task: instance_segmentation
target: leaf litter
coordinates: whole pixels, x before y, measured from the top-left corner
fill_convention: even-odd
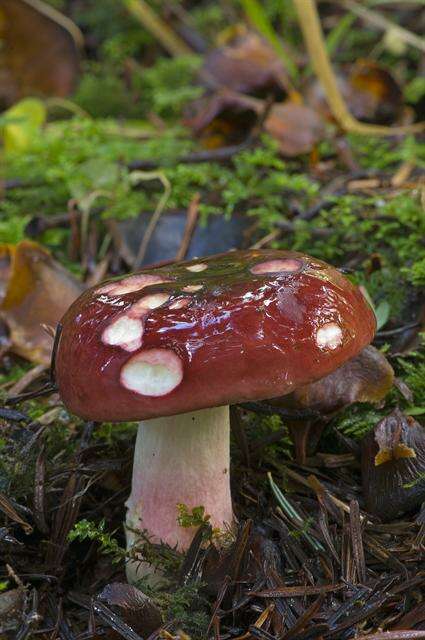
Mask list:
[[[2,115],[2,139],[9,137],[11,168],[4,188],[12,209],[26,203],[32,215],[17,224],[29,236],[46,240],[92,284],[130,268],[143,240],[121,222],[122,206],[136,216],[145,208],[152,217],[159,192],[151,178],[138,185],[131,183],[131,172],[157,170],[171,185],[170,201],[161,216],[178,212],[183,232],[169,259],[189,251],[205,212],[220,209],[254,223],[237,231],[247,245],[297,246],[334,262],[371,290],[381,326],[373,348],[331,376],[280,400],[232,407],[234,498],[239,528],[226,549],[218,549],[208,523],[204,521],[184,559],[174,550],[143,540],[144,552],[165,572],[165,588],[125,585],[124,502],[130,490],[132,425],[85,424],[66,414],[54,390],[54,366],[49,374],[56,322],[82,287],[40,246],[26,241],[17,246],[3,245],[0,268],[4,331],[0,347],[5,371],[1,387],[5,404],[0,410],[0,633],[9,638],[158,638],[300,640],[314,638],[389,640],[425,638],[425,521],[421,410],[423,401],[422,308],[418,287],[425,283],[420,258],[412,265],[412,247],[420,252],[417,194],[421,186],[420,163],[414,142],[406,142],[397,156],[395,144],[365,144],[328,127],[329,112],[289,73],[273,45],[251,31],[236,29],[234,39],[226,36],[207,53],[198,77],[204,96],[188,105],[185,120],[203,144],[176,145],[171,152],[157,131],[143,136],[143,148],[121,144],[118,163],[100,124],[71,122],[66,136],[79,154],[59,153],[53,173],[28,178],[14,154],[25,150],[31,159],[33,139],[41,135],[50,155],[62,132],[40,112],[35,121],[33,111],[17,124],[11,112]],[[340,80],[342,93],[355,116],[370,123],[401,124],[413,116],[403,104],[402,89],[384,65],[360,58]],[[67,86],[40,86],[36,93],[67,94],[77,73],[76,39],[62,33],[65,59]],[[13,262],[20,253],[38,258],[23,275],[13,275]],[[160,129],[169,103],[150,86],[159,114],[149,115]],[[28,92],[28,85],[17,85],[18,71],[6,91],[9,104]],[[387,283],[402,272],[406,295],[400,303]],[[46,187],[54,206],[30,206],[30,198]],[[126,81],[137,82],[136,60],[125,58]],[[34,312],[47,297],[46,281],[54,293],[42,316]],[[95,149],[84,150],[84,137],[108,156],[92,158]],[[196,29],[185,12],[175,10],[181,25]],[[256,2],[245,2],[249,17],[261,15]],[[258,30],[270,33],[269,17],[261,17]],[[150,143],[163,145],[162,154],[150,153]],[[54,329],[40,332],[41,322]],[[275,179],[271,191],[260,190]],[[30,369],[23,358],[39,364]],[[288,433],[297,434],[293,448]],[[65,186],[58,199],[58,183]]]

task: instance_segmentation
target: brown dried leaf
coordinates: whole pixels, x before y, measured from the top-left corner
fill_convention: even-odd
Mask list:
[[[375,62],[368,60],[359,60],[345,73],[336,74],[339,88],[354,117],[365,122],[381,124],[393,124],[399,119],[403,106],[401,89],[389,71]],[[315,80],[308,89],[307,94],[308,103],[327,118],[332,119],[330,110],[325,99],[324,93],[319,81]]]
[[[199,100],[192,104],[193,115],[184,121],[201,139],[203,145],[209,148],[237,143],[246,139],[259,118],[264,113],[265,105],[263,101],[227,90],[223,90],[212,95]],[[264,123],[264,129],[278,142],[280,151],[282,155],[291,157],[310,152],[314,146],[324,135],[324,123],[321,117],[310,108],[295,101],[288,101],[273,105]]]
[[[0,38],[3,44],[0,54],[0,102],[7,106],[26,96],[32,95],[65,96],[71,93],[75,87],[79,71],[79,49],[82,44],[82,36],[78,28],[67,18],[40,0],[2,0],[0,8]]]
[[[251,32],[238,37],[231,43],[211,51],[206,57],[201,73],[207,84],[213,88],[226,87],[242,93],[255,94],[261,98],[270,93],[278,96],[287,93],[288,75],[280,59],[271,46],[256,33]]]
[[[415,509],[425,500],[425,429],[411,417],[404,414],[397,409],[380,421],[371,432],[367,434],[362,443],[362,478],[366,504],[369,511],[383,520],[389,520]]]
[[[320,116],[308,106],[288,101],[282,104],[278,104],[274,105],[264,124],[265,129],[278,143],[281,154],[288,157],[292,157],[311,152],[313,148],[324,136],[324,124]]]
[[[46,250],[36,243],[28,241],[23,241],[16,245],[0,245],[0,264],[4,265],[0,272],[0,291],[2,291],[0,307],[0,317],[8,327],[13,351],[31,361],[49,365],[53,340],[44,329],[43,325],[55,327],[69,306],[81,292],[83,287],[73,277],[54,260]]]
[[[155,602],[139,589],[131,585],[117,582],[106,585],[102,591],[96,598],[110,607],[114,607],[125,622],[137,633],[144,637],[148,637],[157,629],[161,626],[163,622],[161,613]]]
[[[225,89],[213,94],[205,96],[193,102],[189,107],[190,111],[185,119],[184,124],[192,129],[199,138],[203,147],[212,149],[243,142],[248,136],[256,123],[262,102]]]
[[[327,376],[315,382],[296,389],[293,393],[270,402],[279,406],[283,406],[312,409],[324,414],[332,413],[356,402],[380,403],[391,388],[394,380],[394,371],[382,353],[372,346],[368,346],[357,356],[347,362]]]

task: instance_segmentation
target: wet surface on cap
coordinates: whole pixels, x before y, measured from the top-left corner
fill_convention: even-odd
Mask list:
[[[293,252],[267,250],[232,252],[218,256],[169,265],[107,282],[84,293],[74,304],[63,319],[63,329],[56,360],[56,373],[61,395],[69,409],[85,418],[100,420],[136,420],[247,400],[269,398],[288,393],[295,387],[326,375],[357,353],[372,340],[375,328],[375,316],[360,291],[335,269],[316,259]]]

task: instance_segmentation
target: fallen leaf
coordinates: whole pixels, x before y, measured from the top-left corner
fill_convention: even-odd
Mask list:
[[[367,60],[358,60],[352,69],[349,78],[349,83],[352,88],[353,113],[361,120],[389,124],[396,121],[400,114],[402,106],[402,91],[389,71],[373,61]]]
[[[380,403],[393,386],[394,378],[394,371],[382,353],[372,346],[367,346],[359,355],[345,363],[329,375],[317,381],[301,387],[296,390],[290,395],[269,401],[273,404],[294,408],[310,409],[315,410],[325,415],[330,414],[354,403],[359,402]]]
[[[249,32],[236,38],[231,43],[213,50],[206,57],[200,74],[210,88],[226,87],[238,92],[252,94],[262,98],[271,93],[276,97],[283,97],[288,91],[288,75],[281,60],[271,46],[255,32]]]
[[[243,142],[247,138],[258,119],[258,113],[262,103],[255,99],[224,89],[212,94],[204,96],[194,101],[186,110],[185,125],[190,128],[199,139],[204,148],[213,149]]]
[[[46,108],[41,100],[34,98],[25,98],[14,105],[1,115],[0,128],[3,139],[4,147],[6,153],[15,152],[22,152],[26,150],[30,144],[34,136],[41,128],[46,118]]]
[[[54,9],[40,0],[2,0],[0,8],[0,37],[2,44],[0,55],[0,102],[7,106],[26,96],[33,95],[58,96],[62,97],[68,95],[74,90],[79,72],[79,50],[82,45],[82,35],[74,23]]]
[[[281,154],[288,157],[293,157],[310,152],[313,148],[324,136],[324,123],[320,116],[308,106],[288,101],[282,104],[277,104],[273,106],[264,124],[265,131],[271,135],[278,143]]]
[[[211,147],[211,133],[215,133],[219,129],[222,135],[220,141],[221,146],[235,143],[246,139],[255,124],[265,111],[265,105],[263,101],[227,90],[223,90],[196,101],[191,105],[192,111],[191,116],[186,118],[185,122],[201,140],[203,146]],[[263,125],[265,131],[271,135],[278,143],[280,152],[285,156],[291,157],[310,152],[314,146],[324,135],[324,123],[321,117],[309,107],[294,101],[288,101],[273,105]],[[227,123],[227,132],[222,123]],[[236,141],[234,135],[240,136]]]
[[[389,71],[373,61],[367,60],[359,60],[344,73],[340,72],[336,76],[339,88],[353,116],[359,120],[366,122],[380,124],[394,124],[400,117],[403,105],[402,91]],[[332,119],[331,112],[325,98],[325,95],[319,81],[315,80],[308,88],[306,94],[306,100],[309,105],[328,119]]]
[[[144,637],[148,637],[157,629],[161,626],[163,622],[161,613],[155,602],[139,589],[129,584],[116,582],[106,585],[96,599],[106,604],[116,610],[123,620],[137,633]]]
[[[0,245],[0,279],[1,302],[0,307],[0,318],[7,326],[9,331],[12,351],[31,361],[47,365],[50,361],[53,338],[44,329],[43,324],[54,328],[70,305],[82,291],[82,285],[52,258],[48,252],[35,242],[23,241],[16,245]]]

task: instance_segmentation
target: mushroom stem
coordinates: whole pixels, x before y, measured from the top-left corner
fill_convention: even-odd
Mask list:
[[[126,529],[128,550],[137,542],[137,531],[145,530],[153,543],[163,542],[183,552],[188,548],[196,531],[194,527],[184,528],[177,523],[178,504],[183,503],[189,510],[202,505],[210,518],[209,523],[215,528],[223,529],[232,524],[233,516],[231,499],[229,466],[230,462],[229,447],[230,430],[229,407],[223,406],[172,416],[143,421],[139,425],[135,449],[131,495],[126,504],[127,508]],[[127,564],[127,576],[130,583],[151,572],[144,562],[132,561]]]

